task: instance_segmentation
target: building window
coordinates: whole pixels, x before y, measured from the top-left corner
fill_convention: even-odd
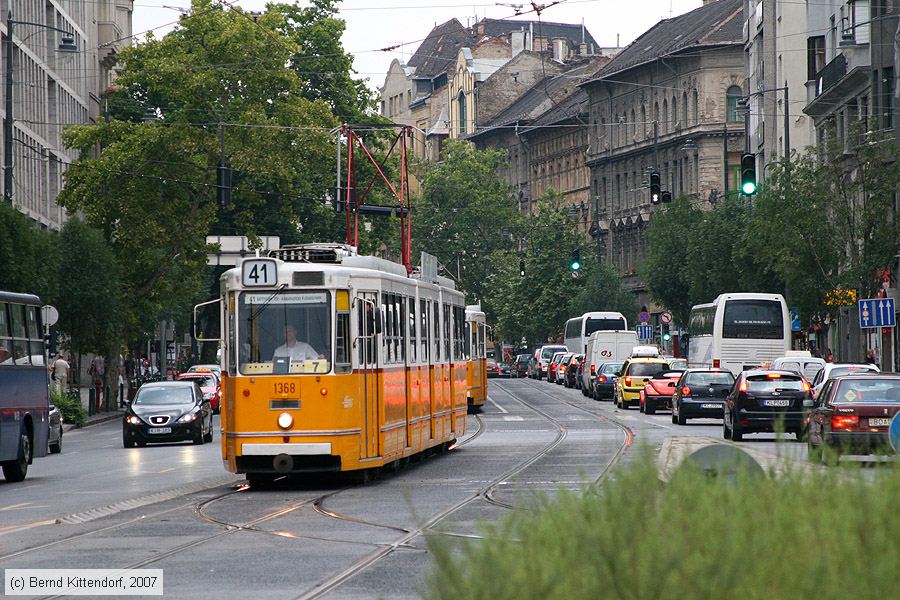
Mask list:
[[[671,107],[672,113],[672,129],[674,132],[677,128],[678,111],[677,106],[677,99],[673,96]]]
[[[739,106],[739,102],[743,96],[743,91],[739,86],[733,85],[726,90],[726,99],[727,121],[730,122],[740,122],[743,120]]]
[[[812,81],[816,79],[819,72],[824,68],[826,51],[825,46],[825,36],[809,37],[807,41],[808,81]]]
[[[459,120],[458,131],[459,136],[464,136],[467,132],[466,98],[464,94],[461,90],[457,99]]]
[[[687,93],[683,91],[682,98],[682,126],[686,128],[689,124],[689,120],[688,103]]]
[[[663,102],[662,123],[662,128],[664,133],[668,131],[668,103],[666,98]]]
[[[693,104],[692,106],[693,110],[694,124],[699,124],[700,120],[699,105],[698,93],[696,89],[694,89],[692,98],[693,100]]]

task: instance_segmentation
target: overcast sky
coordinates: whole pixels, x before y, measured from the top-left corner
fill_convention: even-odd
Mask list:
[[[392,58],[407,59],[434,25],[456,17],[464,26],[481,18],[508,18],[514,15],[516,9],[502,4],[524,5],[526,10],[531,6],[523,0],[515,0],[499,4],[482,0],[466,3],[456,0],[348,0],[340,3],[340,16],[348,23],[343,42],[344,48],[355,56],[354,66],[360,77],[367,79],[373,89],[381,85]],[[682,14],[701,5],[702,0],[564,0],[559,4],[546,8],[541,15],[542,20],[551,22],[580,23],[583,19],[587,28],[601,46],[615,46],[618,37],[623,47],[661,19]],[[191,0],[135,0],[133,25],[135,34],[151,29],[159,37],[172,29],[180,14],[177,8],[190,8]],[[246,10],[260,11],[265,8],[266,0],[239,0],[234,4]],[[536,20],[536,14],[530,13],[517,19]],[[399,49],[386,52],[379,49],[401,44]],[[543,4],[551,4],[551,0],[543,0]],[[303,0],[299,0],[300,5],[308,4]]]

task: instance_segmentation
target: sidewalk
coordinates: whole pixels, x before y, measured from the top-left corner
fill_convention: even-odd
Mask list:
[[[106,412],[100,412],[87,417],[83,428],[102,423],[122,418],[125,413],[124,408]],[[63,423],[63,431],[67,432],[75,428],[75,425],[68,423]]]

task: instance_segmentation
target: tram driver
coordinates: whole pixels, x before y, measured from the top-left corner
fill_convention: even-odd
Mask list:
[[[317,352],[313,346],[306,342],[297,339],[297,330],[295,326],[290,324],[285,324],[284,331],[285,343],[279,346],[274,350],[273,357],[273,361],[279,357],[288,357],[292,362],[297,361],[312,360],[325,357],[321,353]]]

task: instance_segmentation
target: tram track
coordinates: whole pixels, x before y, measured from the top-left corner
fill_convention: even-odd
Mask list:
[[[512,398],[549,421],[556,427],[557,433],[555,438],[529,457],[506,471],[466,497],[447,508],[433,515],[425,522],[414,529],[406,531],[404,535],[362,557],[345,569],[318,583],[311,589],[296,597],[296,600],[312,600],[323,596],[387,556],[397,549],[408,545],[414,539],[432,529],[442,521],[463,508],[480,499],[492,504],[507,508],[516,508],[511,505],[493,498],[493,492],[497,487],[523,471],[547,455],[564,442],[568,434],[568,428],[557,419],[545,411],[517,397],[507,390],[501,390]],[[631,436],[626,430],[626,439],[601,474],[597,481],[601,480],[609,471],[630,443]],[[449,536],[480,539],[479,536],[446,532]],[[593,416],[598,416],[590,411],[567,402],[563,402]],[[620,428],[627,429],[619,423],[612,422]],[[552,397],[555,401],[560,398]]]

